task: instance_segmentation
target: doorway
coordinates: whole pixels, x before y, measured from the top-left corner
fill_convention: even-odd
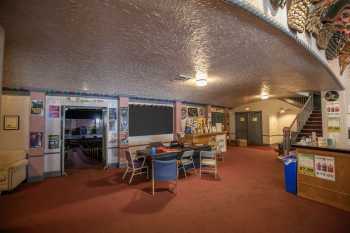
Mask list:
[[[106,164],[106,148],[105,144],[106,138],[106,128],[105,126],[106,108],[80,107],[62,106],[62,145],[61,162],[62,174],[67,174],[79,169],[103,168]]]
[[[237,139],[245,139],[249,145],[261,145],[263,144],[262,135],[262,112],[260,111],[257,111],[253,112],[236,112],[235,114],[236,136]]]

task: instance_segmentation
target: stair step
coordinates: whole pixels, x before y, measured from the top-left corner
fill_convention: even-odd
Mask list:
[[[306,124],[303,129],[317,129],[315,130],[319,129],[322,130],[322,124],[316,125],[308,125]]]
[[[322,133],[322,129],[302,129],[301,132],[304,133],[308,133],[317,132],[315,133],[319,132]]]
[[[322,114],[320,113],[313,113],[309,115],[311,116],[309,117],[318,117],[322,118]]]
[[[322,120],[322,116],[311,116],[310,115],[309,120]]]

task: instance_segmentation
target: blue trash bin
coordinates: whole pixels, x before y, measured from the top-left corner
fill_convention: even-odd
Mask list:
[[[297,159],[294,157],[289,157],[284,159],[284,171],[285,183],[285,187],[286,191],[295,194],[297,194]]]

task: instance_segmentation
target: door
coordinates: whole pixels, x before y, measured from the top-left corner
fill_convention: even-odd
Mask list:
[[[249,112],[248,115],[248,144],[253,145],[262,145],[262,113],[260,112]]]
[[[235,112],[236,132],[236,139],[248,139],[248,112],[237,112],[236,114]]]

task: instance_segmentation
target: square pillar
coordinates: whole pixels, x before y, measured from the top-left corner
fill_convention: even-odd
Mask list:
[[[129,147],[129,143],[128,139],[129,135],[129,98],[127,97],[120,97],[119,100],[119,114],[118,121],[119,119],[118,144],[118,149],[119,147],[118,154],[118,162],[119,166],[123,166],[126,162],[125,156],[125,152]]]
[[[29,136],[29,150],[28,157],[29,162],[28,169],[28,181],[30,182],[39,181],[43,179],[44,175],[44,152],[45,144],[44,146],[45,139],[44,141],[45,129],[45,98],[46,94],[42,92],[31,92],[30,96],[31,98],[31,111],[30,115]]]

